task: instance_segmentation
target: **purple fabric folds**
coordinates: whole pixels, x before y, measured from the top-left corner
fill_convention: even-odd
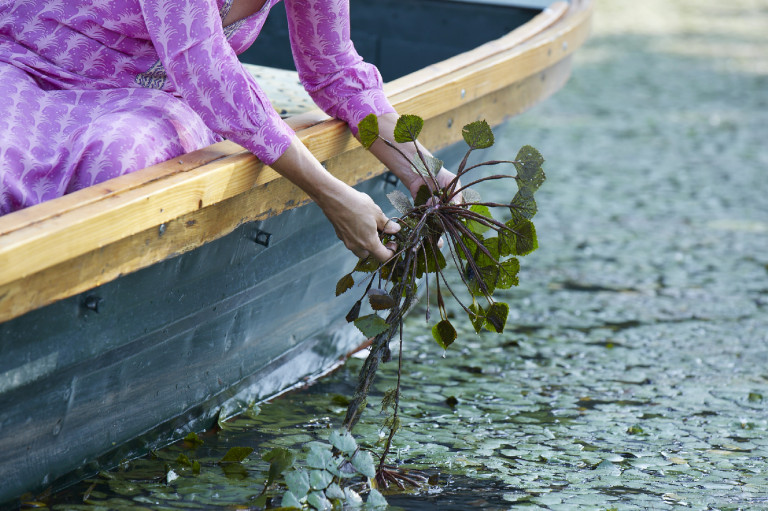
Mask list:
[[[241,144],[270,165],[290,146],[294,132],[282,121],[253,77],[243,69],[236,56],[254,43],[275,0],[268,0],[258,13],[226,27],[221,26],[233,0],[0,0],[0,95],[4,98],[0,103],[0,214],[11,212],[174,157],[226,138]],[[348,122],[352,129],[369,113],[382,114],[394,111],[384,95],[379,72],[360,58],[349,38],[349,0],[284,0],[288,16],[291,44],[300,79],[319,107],[330,115]]]

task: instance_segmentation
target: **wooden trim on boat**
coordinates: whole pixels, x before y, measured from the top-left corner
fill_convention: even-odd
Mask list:
[[[0,323],[68,296],[72,296],[225,235],[245,222],[263,219],[309,201],[305,194],[235,143],[222,142],[181,157],[0,218]],[[587,39],[593,0],[557,2],[528,23],[504,37],[386,84],[387,95],[398,112],[419,114],[427,122],[422,138],[426,146],[437,149],[461,138],[457,126],[483,117],[494,125],[507,116],[521,112],[562,87],[570,70],[570,55]],[[359,145],[344,124],[316,110],[287,119],[305,145],[333,174],[352,185],[386,171],[381,164]]]

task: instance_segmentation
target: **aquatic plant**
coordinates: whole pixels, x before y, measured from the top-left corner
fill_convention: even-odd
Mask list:
[[[530,146],[521,147],[515,160],[493,160],[470,165],[467,161],[474,150],[490,148],[494,142],[493,132],[485,121],[477,121],[463,126],[462,135],[468,147],[452,181],[446,186],[440,187],[436,177],[443,165],[442,161],[421,151],[416,141],[423,127],[423,119],[414,115],[403,115],[398,119],[394,132],[394,142],[380,136],[376,116],[370,115],[359,124],[360,141],[368,149],[378,139],[400,153],[424,182],[412,201],[398,189],[387,196],[401,216],[393,219],[402,227],[396,234],[381,234],[382,243],[398,245],[394,255],[386,262],[380,263],[371,257],[360,260],[352,271],[337,282],[336,291],[337,296],[355,287],[355,273],[367,274],[358,285],[364,287],[363,293],[346,316],[363,334],[372,339],[370,352],[360,372],[358,383],[343,424],[349,432],[353,429],[364,409],[369,390],[380,363],[391,359],[390,341],[399,332],[398,377],[395,387],[385,394],[381,409],[391,412],[384,425],[389,432],[376,472],[375,481],[382,486],[418,482],[387,465],[392,440],[400,425],[398,414],[403,356],[402,321],[422,293],[426,301],[426,321],[431,322],[433,299],[440,318],[432,327],[432,336],[443,349],[448,349],[458,338],[445,306],[446,294],[452,296],[464,311],[477,333],[484,329],[499,333],[504,330],[509,310],[508,304],[493,299],[494,291],[518,285],[519,261],[516,256],[524,256],[537,248],[536,230],[531,220],[538,210],[533,196],[545,179],[540,152]],[[514,179],[518,188],[509,203],[484,202],[471,187],[483,181]],[[477,178],[463,185],[469,172],[483,166],[510,165],[516,169],[516,175],[496,174]],[[453,290],[444,273],[448,265],[444,251],[455,268],[472,302],[465,303]],[[396,144],[414,143],[418,157],[412,162]],[[510,212],[511,218],[504,222],[494,218],[491,208],[502,208]],[[359,315],[366,300],[373,312],[363,316]],[[440,239],[446,240],[447,250],[440,251]]]
[[[358,507],[363,505],[361,498],[348,484],[354,479],[364,479],[369,493],[365,508],[385,507],[387,503],[375,487],[418,485],[428,480],[420,474],[401,470],[387,463],[394,436],[400,427],[399,410],[403,361],[403,318],[423,293],[426,303],[426,321],[431,322],[433,293],[439,319],[432,327],[432,337],[446,351],[457,339],[458,335],[446,308],[445,297],[449,293],[465,312],[475,331],[503,332],[509,311],[508,305],[492,298],[496,290],[518,285],[519,257],[537,249],[536,230],[531,220],[538,210],[533,196],[545,179],[540,152],[528,145],[520,149],[515,160],[493,160],[470,165],[467,161],[474,150],[490,148],[494,142],[493,132],[485,121],[476,121],[463,127],[462,136],[469,147],[456,172],[456,178],[442,188],[435,177],[443,166],[443,161],[421,151],[416,141],[423,127],[423,119],[414,115],[403,115],[397,121],[392,142],[380,136],[376,116],[370,115],[359,124],[360,142],[368,149],[377,139],[401,153],[423,181],[412,202],[403,192],[396,190],[387,195],[401,216],[392,219],[402,227],[396,234],[381,234],[381,242],[396,248],[392,257],[382,264],[370,257],[359,260],[354,269],[339,280],[336,287],[337,297],[359,285],[365,289],[346,316],[371,341],[370,352],[361,368],[355,393],[349,403],[342,430],[331,433],[327,444],[312,442],[306,461],[306,468],[273,463],[271,468],[283,472],[288,489],[282,500],[282,506],[288,508],[331,509],[335,506]],[[397,333],[399,340],[397,382],[382,398],[382,411],[390,412],[383,425],[387,433],[384,447],[375,464],[369,451],[360,449],[351,433],[366,405],[368,393],[380,364],[391,359],[390,343]],[[484,181],[515,179],[518,188],[509,203],[484,202],[471,187]],[[495,174],[477,178],[463,185],[461,180],[473,169],[504,164],[514,166],[517,175]],[[471,301],[467,304],[454,292],[445,275],[448,264],[444,251],[457,271]],[[395,144],[414,143],[418,157],[414,162]],[[494,218],[490,208],[505,208],[512,217],[504,222]],[[360,316],[365,302],[373,312]],[[446,240],[447,250],[441,250],[441,240]],[[360,272],[365,275],[358,283],[355,278]]]
[[[361,449],[349,431],[332,431],[327,443],[315,442],[308,446],[308,452],[304,469],[296,467],[285,473],[285,481],[288,489],[282,496],[281,508],[302,509],[307,505],[314,509],[323,510],[350,508],[380,509],[387,506],[386,499],[374,488],[368,488],[368,494],[365,502],[349,482],[355,480],[368,480],[375,476],[376,468],[370,452]],[[283,471],[289,467],[280,466],[278,470]]]

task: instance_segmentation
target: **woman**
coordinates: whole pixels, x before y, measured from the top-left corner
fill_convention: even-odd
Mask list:
[[[358,256],[372,255],[383,262],[393,253],[379,241],[377,231],[396,232],[400,226],[389,221],[371,199],[330,175],[295,136],[294,132],[281,120],[254,79],[243,68],[235,56],[253,44],[275,0],[0,0],[0,94],[5,98],[0,106],[0,215],[178,156],[225,138],[237,142],[301,188],[321,207],[345,245]],[[379,72],[360,58],[349,39],[349,0],[285,0],[292,50],[301,81],[316,103],[330,115],[346,121],[355,134],[358,122],[372,112],[379,117],[381,133],[390,139],[397,116],[383,93]],[[379,141],[370,150],[415,193],[421,183],[402,156]],[[446,185],[454,175],[443,169],[437,181]],[[412,146],[402,146],[410,157],[415,151]]]

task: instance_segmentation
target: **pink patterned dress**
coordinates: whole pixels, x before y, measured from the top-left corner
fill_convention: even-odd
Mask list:
[[[222,23],[233,0],[0,0],[0,214],[11,212],[177,156],[226,138],[240,144],[270,165],[290,146],[294,132],[282,121],[252,76],[244,69],[235,56],[253,44],[269,12],[279,0],[267,0],[261,11],[224,28]],[[301,82],[322,110],[349,123],[352,128],[369,113],[383,114],[394,111],[382,91],[381,77],[375,67],[364,63],[349,40],[349,0],[284,0],[288,17],[291,45]]]

